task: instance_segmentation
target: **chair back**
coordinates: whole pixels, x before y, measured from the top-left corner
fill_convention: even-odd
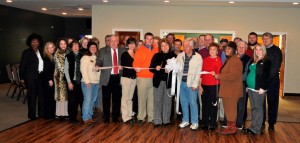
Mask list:
[[[16,81],[15,80],[14,77],[12,73],[12,69],[10,64],[7,64],[6,67],[7,72],[8,76],[8,77],[11,81],[12,82]]]
[[[12,68],[12,72],[14,79],[18,86],[20,83],[19,73],[18,69],[19,69],[17,65],[12,65],[11,68]]]

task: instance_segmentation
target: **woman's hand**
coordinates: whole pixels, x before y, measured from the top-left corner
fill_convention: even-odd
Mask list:
[[[86,87],[89,88],[91,87],[91,83],[86,83]]]
[[[73,90],[74,86],[71,81],[70,83],[69,81],[68,86],[69,90]]]
[[[50,87],[54,86],[53,85],[53,81],[51,80],[48,81]]]
[[[193,91],[197,90],[197,88],[193,87],[192,88]]]
[[[159,71],[160,71],[161,67],[162,66],[156,66],[156,70]]]

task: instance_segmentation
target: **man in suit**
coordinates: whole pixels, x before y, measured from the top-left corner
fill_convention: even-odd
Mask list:
[[[40,101],[44,101],[42,99],[43,90],[42,85],[42,76],[44,64],[41,51],[39,48],[42,44],[43,42],[41,36],[37,34],[34,33],[30,35],[29,36],[26,41],[26,44],[29,48],[23,51],[20,64],[20,70],[19,74],[21,83],[25,83],[26,87],[27,87],[28,99],[28,117],[32,120],[36,119],[36,101],[38,98],[38,115],[43,118],[42,104],[44,104]]]
[[[111,69],[102,69],[101,71],[100,80],[100,84],[102,87],[103,103],[104,121],[105,123],[109,123],[110,112],[111,98],[112,96],[112,112],[113,122],[118,123],[119,121],[118,119],[120,115],[121,97],[122,97],[121,92],[120,75],[121,69],[120,71],[119,66],[121,62],[121,55],[127,50],[124,48],[118,48],[119,40],[118,36],[116,35],[111,35],[110,41],[108,47],[101,48],[97,57],[96,62],[96,66],[103,67],[109,67],[113,66],[113,68]]]

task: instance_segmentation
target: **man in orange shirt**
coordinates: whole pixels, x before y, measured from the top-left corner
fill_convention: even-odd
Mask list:
[[[135,69],[137,73],[137,79],[138,99],[138,117],[137,115],[139,127],[140,126],[142,126],[145,119],[146,115],[148,115],[148,122],[153,122],[153,118],[154,116],[153,111],[154,107],[153,88],[152,82],[153,74],[147,69],[140,69],[143,68],[149,68],[150,66],[151,60],[154,54],[158,52],[158,48],[157,47],[153,47],[153,39],[154,37],[152,33],[149,32],[144,35],[145,44],[139,48],[136,52],[134,59],[133,66]]]

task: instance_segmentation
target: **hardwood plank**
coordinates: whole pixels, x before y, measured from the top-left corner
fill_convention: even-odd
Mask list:
[[[27,122],[13,128],[0,132],[0,143],[31,142],[57,142],[62,143],[69,142],[73,143],[80,142],[123,142],[140,142],[151,143],[155,142],[174,143],[189,143],[193,142],[210,143],[253,143],[264,142],[279,143],[296,143],[300,141],[300,123],[290,123],[278,122],[275,127],[276,131],[274,132],[269,132],[265,128],[262,135],[250,135],[240,132],[235,135],[229,135],[225,136],[220,134],[220,129],[211,132],[200,130],[196,131],[192,131],[188,128],[182,129],[178,128],[178,123],[168,127],[155,128],[152,123],[144,123],[144,125],[140,127],[136,124],[132,125],[121,123],[117,124],[113,123],[107,124],[103,123],[102,118],[99,113],[96,118],[96,122],[92,125],[85,125],[81,123],[72,124],[67,120],[62,121],[60,120],[51,120],[39,119]],[[251,122],[247,122],[248,125]]]

